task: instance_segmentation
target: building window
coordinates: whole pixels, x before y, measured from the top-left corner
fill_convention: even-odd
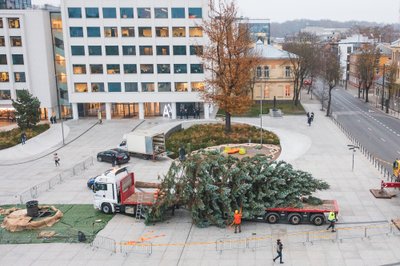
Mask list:
[[[71,46],[71,54],[74,55],[85,55],[85,53],[84,46]]]
[[[101,37],[100,28],[101,27],[87,27],[87,36],[90,37]]]
[[[120,74],[120,65],[118,64],[107,64],[107,74]]]
[[[25,72],[15,72],[14,75],[14,79],[16,83],[25,82],[26,82],[26,79]]]
[[[168,8],[155,8],[154,10],[155,14],[155,18],[165,19],[168,18]]]
[[[7,58],[6,54],[0,54],[0,65],[7,65]]]
[[[104,92],[104,83],[100,82],[96,83],[91,83],[91,91],[94,92]]]
[[[152,64],[141,64],[140,67],[140,72],[143,74],[152,74],[154,73],[154,69]]]
[[[21,36],[10,36],[10,40],[11,46],[15,47],[19,47],[22,46],[22,41]]]
[[[167,27],[156,27],[156,37],[169,37],[169,28]]]
[[[173,55],[186,55],[186,46],[173,46]]]
[[[156,46],[156,51],[157,55],[170,55],[169,46]]]
[[[140,55],[153,55],[153,50],[152,46],[141,46],[139,47]]]
[[[103,18],[116,18],[116,8],[104,7],[103,10]]]
[[[191,90],[195,92],[196,91],[204,91],[205,85],[204,87],[204,82],[191,82]]]
[[[7,72],[0,72],[0,82],[9,82],[9,73]]]
[[[118,28],[116,27],[104,27],[104,36],[107,37],[118,37]]]
[[[136,82],[125,82],[125,92],[138,92],[138,83]]]
[[[189,36],[192,37],[201,37],[203,36],[203,32],[201,27],[189,27]]]
[[[137,68],[136,64],[124,64],[123,66],[124,70],[124,74],[136,74],[137,72]]]
[[[270,74],[269,67],[268,66],[264,66],[264,76],[265,78],[269,78]]]
[[[190,65],[191,71],[192,74],[196,74],[203,73],[203,65],[201,64],[192,64]]]
[[[5,46],[5,37],[4,36],[0,36],[0,46],[3,47]]]
[[[171,83],[169,82],[159,82],[158,85],[158,92],[170,92],[171,90]]]
[[[262,74],[262,69],[259,65],[256,70],[256,74],[257,78],[260,78]]]
[[[11,98],[11,94],[10,90],[0,90],[0,100],[10,100]]]
[[[120,8],[120,17],[124,19],[128,18],[132,18],[134,17],[133,8]]]
[[[20,23],[19,18],[8,18],[8,22],[9,28],[20,28]]]
[[[69,8],[68,9],[68,17],[71,18],[82,18],[82,15],[81,8],[73,7]]]
[[[286,97],[290,97],[291,95],[291,90],[290,85],[285,85],[285,95]]]
[[[88,92],[88,88],[87,83],[74,83],[75,92]]]
[[[171,8],[171,17],[174,18],[185,18],[185,9],[183,8]]]
[[[108,92],[121,92],[121,83],[117,82],[109,82],[108,85]]]
[[[115,56],[115,55],[119,55],[119,47],[117,46],[105,46],[105,49],[106,55]]]
[[[190,55],[195,55],[200,56],[198,55],[203,55],[203,46],[199,45],[191,45],[190,48]]]
[[[177,74],[186,74],[187,72],[187,65],[185,64],[174,64],[174,73]]]
[[[152,34],[151,27],[139,27],[139,37],[152,37]]]
[[[82,64],[74,64],[73,67],[73,73],[76,74],[86,74],[86,65]]]
[[[188,90],[188,83],[186,82],[175,82],[175,91],[180,92],[187,92]]]
[[[85,8],[86,18],[99,18],[99,9],[97,8],[91,7],[87,7],[89,8]]]
[[[3,18],[0,18],[0,28],[3,28]]]
[[[70,27],[70,37],[83,37],[83,28],[81,27]]]
[[[351,54],[352,52],[352,48],[353,47],[349,46],[347,48],[347,54]]]
[[[185,27],[174,27],[172,28],[173,36],[176,37],[184,37],[186,36]]]
[[[191,19],[198,18],[202,18],[202,8],[189,8],[188,10],[190,20]]]
[[[14,65],[23,65],[24,63],[24,59],[22,54],[13,54],[12,56],[12,60]]]
[[[90,73],[93,74],[103,74],[103,65],[101,64],[91,64],[90,67]]]
[[[101,56],[102,55],[102,51],[101,46],[88,46],[89,55],[92,56],[99,56],[99,55]]]
[[[122,27],[121,29],[121,33],[122,37],[134,37],[135,35],[134,27]]]
[[[155,91],[155,87],[153,82],[142,82],[141,85],[142,88],[142,92],[153,92]]]
[[[290,77],[291,75],[291,73],[290,66],[286,66],[285,69],[285,77]]]
[[[157,73],[160,74],[166,74],[168,73],[169,75],[170,71],[170,65],[168,64],[157,64]]]
[[[142,19],[143,18],[151,18],[151,9],[149,8],[137,8],[137,14],[138,18]]]
[[[122,46],[123,54],[124,55],[136,55],[136,53],[135,46]]]

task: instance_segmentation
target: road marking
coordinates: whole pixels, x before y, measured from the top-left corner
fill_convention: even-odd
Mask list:
[[[382,138],[379,138],[384,142],[386,142],[386,140]]]

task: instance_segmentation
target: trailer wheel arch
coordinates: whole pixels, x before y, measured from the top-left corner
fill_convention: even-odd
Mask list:
[[[287,219],[289,223],[293,225],[297,225],[301,223],[302,222],[302,218],[301,218],[302,216],[298,213],[291,213],[289,214]]]
[[[315,214],[311,215],[310,220],[311,223],[317,226],[320,226],[324,224],[325,222],[325,215],[321,213],[317,213],[319,214]]]
[[[113,211],[111,205],[112,204],[107,203],[103,203],[101,206],[101,211],[106,214],[111,214]]]
[[[275,212],[270,212],[265,215],[265,222],[272,224],[274,224],[278,222],[279,220],[279,214]]]

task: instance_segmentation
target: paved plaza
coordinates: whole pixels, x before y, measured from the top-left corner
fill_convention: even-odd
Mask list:
[[[318,101],[308,99],[303,95],[304,108],[315,113],[314,123],[309,127],[305,116],[286,116],[279,118],[264,116],[263,121],[264,128],[274,132],[281,138],[282,152],[279,159],[289,161],[295,168],[310,172],[316,178],[326,180],[332,188],[317,194],[320,198],[337,200],[340,208],[338,235],[324,230],[325,226],[302,225],[296,226],[284,224],[272,225],[260,222],[244,222],[241,234],[234,235],[232,228],[198,228],[191,223],[190,214],[182,209],[177,210],[174,217],[165,222],[147,226],[131,217],[117,214],[101,232],[99,236],[116,240],[117,252],[113,253],[108,250],[93,248],[88,244],[44,244],[22,245],[0,245],[0,265],[212,265],[273,265],[272,259],[276,254],[274,244],[277,238],[282,239],[284,245],[283,258],[286,265],[391,265],[400,264],[400,254],[398,250],[400,238],[397,234],[388,234],[389,226],[383,222],[400,216],[400,201],[397,197],[390,199],[375,199],[368,189],[380,187],[380,172],[361,154],[356,152],[354,172],[351,166],[352,153],[347,146],[350,142],[331,120],[321,111]],[[24,191],[59,174],[96,155],[98,151],[117,146],[123,134],[137,127],[166,131],[185,120],[149,119],[142,123],[138,120],[113,120],[97,125],[95,120],[66,121],[64,125],[66,146],[62,146],[61,123],[53,125],[49,131],[27,142],[27,144],[0,151],[0,204],[19,204],[19,195]],[[38,194],[39,203],[55,204],[60,203],[92,203],[92,192],[85,187],[87,179],[100,173],[111,166],[95,161],[86,170],[68,178],[50,190]],[[171,160],[166,158],[155,161],[132,158],[129,164],[138,180],[154,181],[168,170]],[[121,244],[127,241],[139,241],[144,238],[148,239],[147,244],[152,243],[151,255],[147,255],[149,245],[127,255],[120,252]],[[260,124],[260,118],[234,118],[234,121],[256,125]],[[61,159],[61,166],[56,168],[52,158],[55,151]]]

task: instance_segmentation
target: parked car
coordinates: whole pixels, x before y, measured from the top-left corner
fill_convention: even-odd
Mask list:
[[[117,151],[111,149],[101,152],[100,151],[97,155],[97,160],[100,162],[105,161],[103,162],[108,162],[113,163],[115,159],[116,164],[121,164],[129,162],[130,158],[129,154],[127,154],[124,150],[123,152]]]
[[[312,85],[312,81],[310,80],[306,80],[308,79],[304,80],[303,84],[307,86]]]
[[[111,150],[121,153],[124,153],[128,156],[130,156],[128,151],[126,149],[120,148],[112,148]]]

